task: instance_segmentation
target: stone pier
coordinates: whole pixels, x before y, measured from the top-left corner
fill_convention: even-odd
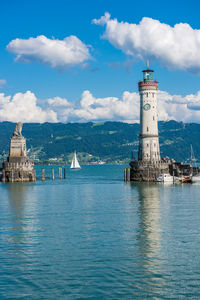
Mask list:
[[[169,161],[158,161],[154,162],[142,161],[131,161],[130,164],[131,167],[130,178],[131,181],[149,181],[154,182],[156,181],[159,174],[162,173],[169,173],[169,169],[170,163]]]
[[[36,176],[34,168],[34,163],[29,161],[27,154],[26,147],[26,140],[22,135],[21,133],[22,129],[22,124],[20,121],[16,126],[11,139],[10,140],[10,144],[9,157],[8,155],[7,161],[3,162],[2,167],[2,179],[1,177],[2,182],[23,182],[34,181],[36,180]]]

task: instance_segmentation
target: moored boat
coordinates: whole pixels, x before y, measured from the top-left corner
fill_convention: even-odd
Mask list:
[[[178,178],[178,181],[181,183],[191,183],[192,181],[192,176],[190,175],[186,176],[182,176]]]
[[[192,146],[191,144],[191,164],[192,166],[192,161],[194,161],[195,163],[195,167],[192,167],[191,182],[194,183],[200,183],[200,173],[198,173],[198,169],[196,165],[196,159],[195,159]],[[194,173],[195,170],[195,175]]]
[[[200,173],[197,174],[192,176],[191,178],[191,182],[194,183],[200,183]]]
[[[172,176],[168,173],[160,173],[157,178],[157,182],[164,182],[173,183],[174,181],[174,177]]]

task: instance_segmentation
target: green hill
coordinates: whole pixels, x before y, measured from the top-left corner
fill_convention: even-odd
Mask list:
[[[109,122],[91,123],[71,123],[67,124],[57,123],[49,123],[39,124],[29,123],[23,125],[23,134],[27,140],[27,147],[30,154],[35,155],[35,158],[41,161],[54,161],[57,159],[66,162],[70,162],[74,149],[78,152],[79,159],[83,162],[93,162],[99,160],[103,160],[107,162],[125,161],[129,161],[133,151],[133,156],[137,157],[139,129],[139,124],[130,124],[118,122]],[[192,144],[196,158],[200,160],[200,124],[190,123],[192,124],[185,124],[181,122],[170,121],[168,122],[159,122],[159,130],[161,157],[169,157],[179,161],[182,160],[184,161],[190,157],[190,145]],[[9,141],[15,127],[15,123],[3,122],[0,125],[0,160],[5,159],[9,149]]]

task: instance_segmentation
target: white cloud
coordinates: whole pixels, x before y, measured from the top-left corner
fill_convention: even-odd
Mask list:
[[[82,121],[80,122],[89,121],[112,120],[122,120],[120,121],[130,120],[137,123],[139,112],[139,97],[137,93],[124,92],[121,98],[112,97],[100,98],[96,98],[88,91],[83,91],[79,104],[67,111],[68,120],[71,121]]]
[[[0,89],[7,83],[5,79],[0,79]]]
[[[79,101],[74,102],[70,102],[65,98],[58,97],[42,100],[37,98],[34,93],[28,91],[25,93],[18,93],[13,96],[6,96],[2,93],[0,93],[0,121],[9,121],[16,122],[20,121],[25,122],[37,122],[41,123],[46,122],[78,122],[101,121],[119,121],[131,123],[139,122],[139,116],[140,102],[138,93],[125,91],[120,98],[114,97],[97,98],[89,91],[87,90],[83,92]],[[172,120],[187,122],[193,122],[200,123],[200,91],[196,94],[191,94],[184,97],[177,95],[172,95],[164,91],[159,91],[157,96],[158,102],[158,118],[165,121]]]
[[[75,103],[70,102],[71,105],[66,107],[52,107],[57,114],[58,120],[62,122],[76,122],[99,121],[109,120],[114,121],[120,121],[132,123],[139,122],[139,111],[140,105],[139,94],[137,93],[124,92],[120,98],[115,97],[95,98],[90,91],[84,91],[79,101]],[[200,90],[197,94],[193,94],[183,97],[179,95],[171,95],[164,91],[159,91],[157,96],[158,102],[158,116],[159,120],[172,120],[187,122],[195,122],[200,123]]]
[[[67,100],[67,99],[59,97],[55,97],[53,98],[47,99],[47,103],[51,106],[60,107],[64,107],[68,106],[67,107],[71,105]]]
[[[135,58],[145,60],[148,58],[152,60],[156,60],[160,62],[168,68],[183,70],[200,73],[200,30],[196,30],[186,23],[180,23],[172,27],[167,24],[165,24],[151,18],[144,17],[139,24],[132,24],[125,22],[120,22],[116,19],[111,19],[109,13],[105,13],[99,20],[95,19],[91,22],[98,25],[106,25],[106,29],[102,37],[108,41],[117,48],[122,50],[125,54],[133,56]]]
[[[41,123],[49,121],[50,122],[57,122],[57,115],[53,110],[49,109],[44,110],[40,107],[37,104],[37,99],[34,94],[29,91],[25,92],[27,93],[18,93],[13,96],[13,98],[10,96],[5,96],[2,92],[0,95],[0,121],[5,121],[18,122],[20,121],[24,123],[29,122],[36,122]]]
[[[88,48],[82,41],[75,36],[71,36],[67,37],[63,40],[53,39],[49,39],[42,35],[35,38],[31,37],[28,39],[16,39],[11,41],[7,46],[7,50],[17,55],[15,60],[18,61],[28,63],[35,61],[44,64],[49,65],[53,68],[64,69],[83,63],[91,58]]]
[[[99,19],[93,19],[92,22],[93,24],[102,25],[102,26],[106,24],[107,24],[107,23],[110,19],[111,15],[107,12],[105,12],[104,16],[103,16]]]
[[[163,121],[171,120],[182,121],[187,123],[192,122],[200,123],[200,91],[196,94],[191,94],[184,97],[183,97],[179,95],[171,95],[168,93],[163,91],[159,91],[158,94],[158,114],[159,120],[165,120]]]

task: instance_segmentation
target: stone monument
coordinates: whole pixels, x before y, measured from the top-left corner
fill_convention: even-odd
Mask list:
[[[5,182],[20,182],[35,181],[36,177],[34,167],[34,163],[29,161],[27,154],[26,147],[26,140],[22,135],[22,123],[18,122],[13,133],[13,135],[11,139],[10,140],[10,144],[9,155],[7,159],[7,161],[3,162],[2,167],[2,181]]]

